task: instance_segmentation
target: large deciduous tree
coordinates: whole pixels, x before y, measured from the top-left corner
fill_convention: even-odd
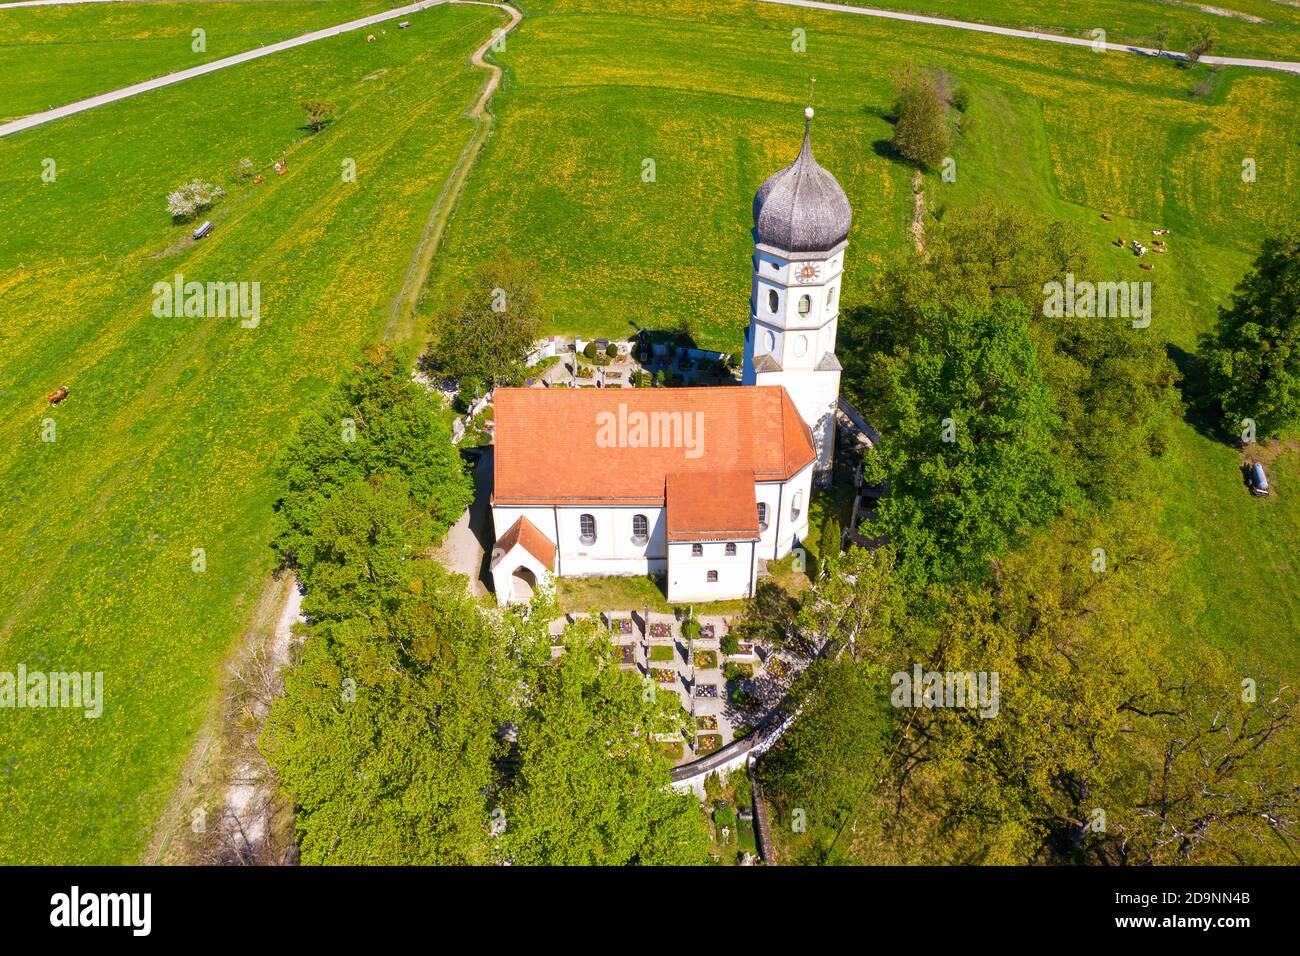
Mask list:
[[[417,505],[429,515],[429,538],[438,539],[463,512],[472,498],[472,483],[450,438],[450,416],[425,388],[409,380],[404,367],[387,347],[368,348],[351,373],[303,419],[296,437],[277,462],[276,471],[283,490],[274,515],[273,546],[286,565],[309,568],[316,560],[314,533],[327,501],[346,483],[378,475],[403,476]]]
[[[882,362],[887,391],[881,412],[882,436],[878,466],[892,486],[880,505],[880,527],[892,537],[903,578],[914,582],[985,574],[988,558],[1056,515],[1069,500],[1069,487],[1053,451],[1061,425],[1039,364],[1024,308],[1013,300],[999,299],[987,307],[964,303],[924,309],[924,329],[909,349]]]
[[[1253,420],[1258,437],[1275,436],[1300,426],[1300,228],[1293,228],[1265,242],[1252,268],[1238,284],[1230,306],[1221,310],[1215,332],[1204,337],[1201,345],[1211,391],[1221,404],[1227,432],[1238,435],[1244,430],[1243,419]]]
[[[524,263],[503,259],[488,263],[469,284],[458,304],[436,316],[427,364],[440,373],[465,385],[473,383],[489,386],[521,384],[526,370],[525,359],[542,330],[541,310],[530,267]]]

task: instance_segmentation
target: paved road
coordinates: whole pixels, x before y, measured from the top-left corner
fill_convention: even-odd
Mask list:
[[[0,137],[35,127],[107,104],[299,46],[401,17],[447,2],[447,0],[420,0],[422,1],[331,27],[326,28],[149,80],[40,113],[34,114],[0,125]]]
[[[907,13],[846,5],[815,0],[756,0],[761,2],[926,24],[983,33],[1087,47],[1095,46],[1091,39],[1038,32]],[[1255,59],[1206,55],[1201,61],[1211,65],[1236,66],[1282,71],[1300,75],[1300,62]],[[1159,51],[1151,48],[1123,44],[1105,43],[1106,50],[1185,60],[1184,54]]]

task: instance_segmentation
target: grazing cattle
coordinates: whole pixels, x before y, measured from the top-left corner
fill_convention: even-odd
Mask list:
[[[1140,263],[1140,268],[1150,271],[1154,270],[1154,264],[1150,263]]]
[[[67,397],[69,391],[67,386],[62,386],[48,396],[48,401],[51,406],[56,405],[62,401]]]
[[[1103,220],[1108,222],[1112,221],[1112,217],[1108,214],[1100,214]]]

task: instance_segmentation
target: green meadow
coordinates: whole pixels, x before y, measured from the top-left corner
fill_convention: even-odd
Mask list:
[[[434,202],[473,130],[466,112],[485,80],[467,58],[505,17],[488,6],[442,6],[412,16],[412,27],[371,44],[354,32],[121,102],[0,140],[0,293],[6,320],[0,328],[0,487],[5,495],[0,535],[0,670],[103,671],[105,712],[97,721],[62,710],[5,710],[0,721],[0,818],[6,822],[0,861],[118,863],[138,860],[214,702],[223,663],[247,628],[272,566],[268,529],[274,490],[268,468],[304,409],[342,374],[362,343],[380,338]],[[260,323],[248,329],[236,318],[156,317],[152,287],[179,274],[187,280],[260,283]],[[166,214],[166,192],[196,177],[217,182],[229,193],[209,214],[215,230],[198,244]],[[310,97],[334,101],[339,112],[321,132],[310,136],[299,102]],[[236,164],[249,157],[265,182],[239,179]],[[64,384],[71,396],[54,409],[44,398]],[[54,183],[40,177],[46,157],[57,160]],[[355,183],[343,180],[348,161],[355,162]],[[282,156],[288,165],[282,177],[270,167]]]
[[[1211,27],[1217,37],[1213,54],[1276,59],[1300,59],[1300,9],[1284,0],[1217,0],[1212,5],[1183,0],[1088,0],[1084,4],[1073,0],[1038,0],[1030,5],[1020,0],[829,0],[853,6],[881,8],[938,17],[1092,38],[1091,30],[1105,29],[1108,42],[1155,48],[1157,31],[1163,24],[1168,30],[1166,49],[1184,51],[1191,45],[1199,25]]]
[[[377,0],[239,0],[235,2],[185,3],[167,2],[90,4],[0,10],[0,74],[7,78],[0,90],[0,122],[42,111],[94,95],[316,30],[371,15],[400,4]],[[194,30],[202,30],[202,50],[196,52]]]
[[[1166,61],[840,14],[744,2],[568,3],[529,3],[528,16],[500,58],[508,76],[496,104],[500,121],[448,231],[446,250],[434,275],[427,320],[436,323],[438,306],[463,293],[476,265],[497,254],[530,261],[550,312],[551,331],[616,336],[637,327],[688,328],[705,346],[738,349],[748,314],[751,198],[764,177],[795,158],[810,78],[816,76],[814,142],[819,161],[838,176],[855,208],[843,297],[846,311],[865,302],[870,278],[888,259],[906,251],[912,206],[909,169],[887,157],[893,74],[907,62],[947,70],[971,95],[955,151],[956,182],[925,177],[928,210],[935,214],[991,196],[1084,225],[1094,235],[1106,278],[1153,281],[1154,334],[1179,358],[1193,351],[1271,226],[1300,209],[1300,77],[1244,70],[1181,69]],[[1300,549],[1300,496],[1289,487],[1300,453],[1284,451],[1274,466],[1280,491],[1267,501],[1251,498],[1242,487],[1237,452],[1179,421],[1160,473],[1166,511],[1158,518],[1184,557],[1171,601],[1145,610],[1185,641],[1213,643],[1242,661],[1300,676],[1300,598],[1294,556]],[[1147,236],[1156,227],[1172,228],[1169,255],[1153,257],[1155,272],[1142,272],[1132,254],[1111,245],[1117,236]],[[790,50],[794,25],[807,29],[807,52]],[[1258,179],[1243,182],[1243,159],[1254,159]],[[842,348],[847,393],[857,371]],[[654,162],[653,182],[642,175],[647,159]]]

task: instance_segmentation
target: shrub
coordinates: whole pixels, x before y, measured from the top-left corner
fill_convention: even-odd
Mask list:
[[[584,347],[582,353],[588,360],[595,360],[597,353],[597,348],[594,342],[588,342]]]
[[[605,354],[612,359],[617,357],[618,353],[618,348],[616,344],[611,342],[607,346],[605,350]]]
[[[734,633],[728,632],[721,637],[720,646],[724,654],[733,655],[739,653],[739,642]]]

